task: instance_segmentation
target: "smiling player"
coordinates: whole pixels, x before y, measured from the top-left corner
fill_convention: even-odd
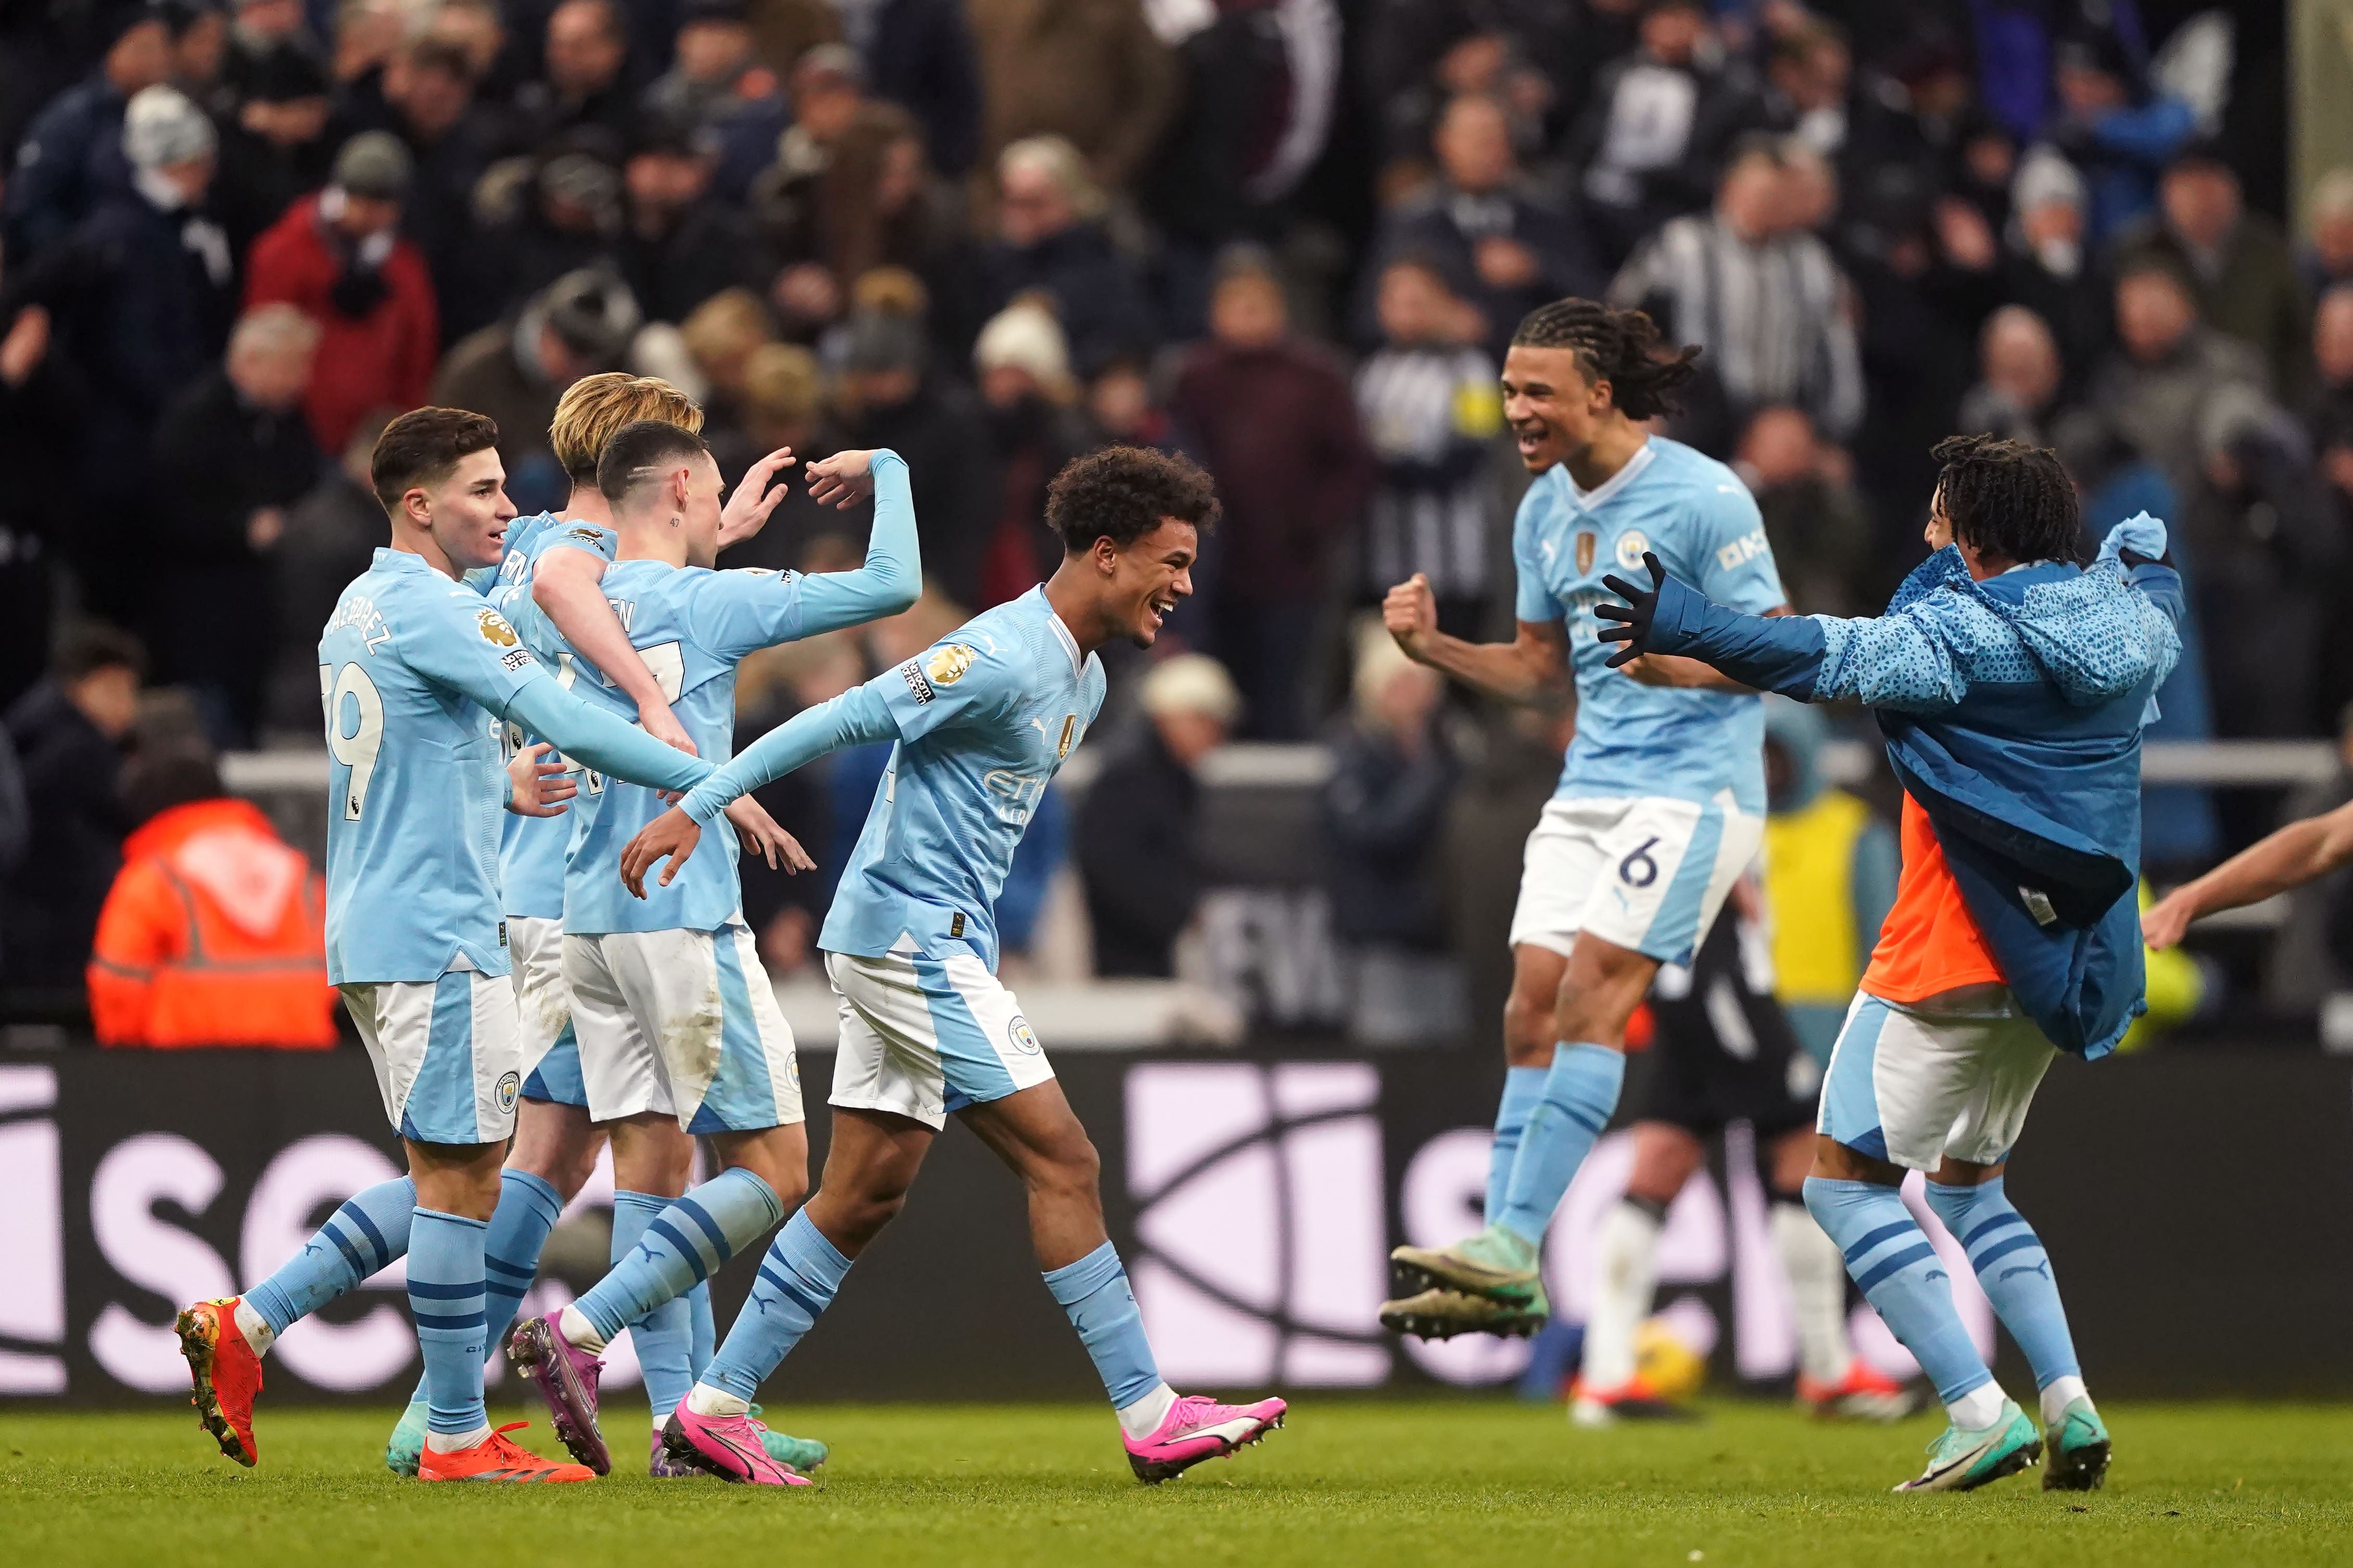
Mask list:
[[[1649,317],[1571,298],[1535,310],[1518,326],[1503,371],[1506,416],[1533,480],[1514,523],[1518,633],[1510,644],[1475,644],[1439,632],[1431,589],[1419,575],[1389,592],[1384,621],[1406,654],[1504,701],[1527,701],[1575,682],[1578,722],[1556,793],[1529,839],[1511,935],[1515,973],[1505,1016],[1506,1079],[1495,1126],[1483,1231],[1442,1249],[1400,1247],[1391,1257],[1409,1296],[1383,1305],[1384,1325],[1427,1338],[1470,1331],[1531,1334],[1550,1313],[1537,1268],[1543,1236],[1571,1179],[1615,1110],[1623,1076],[1625,1026],[1662,963],[1686,963],[1761,843],[1765,811],[1761,700],[1689,660],[1654,659],[1607,669],[1590,609],[1607,596],[1601,578],[1654,551],[1725,602],[1770,615],[1787,610],[1757,505],[1732,470],[1681,444],[1650,435],[1640,422],[1670,411],[1699,351],[1666,352]]]
[[[1105,688],[1098,649],[1118,638],[1148,647],[1190,584],[1200,533],[1218,513],[1210,479],[1189,461],[1117,447],[1072,461],[1050,485],[1046,516],[1065,553],[1050,583],[976,617],[930,650],[775,730],[636,837],[622,855],[623,880],[638,891],[649,867],[668,858],[667,886],[727,800],[841,747],[890,740],[895,748],[818,942],[841,1006],[831,1144],[818,1193],[782,1229],[764,1258],[751,1298],[709,1370],[664,1428],[670,1453],[731,1480],[787,1486],[799,1480],[767,1458],[748,1404],[762,1382],[811,1328],[856,1258],[897,1212],[947,1113],[955,1112],[1025,1183],[1037,1261],[1103,1378],[1136,1476],[1152,1483],[1261,1437],[1286,1412],[1279,1398],[1238,1407],[1176,1394],[1161,1380],[1123,1266],[1103,1227],[1096,1154],[1013,996],[997,980],[994,903],[1039,796],[1097,715]]]

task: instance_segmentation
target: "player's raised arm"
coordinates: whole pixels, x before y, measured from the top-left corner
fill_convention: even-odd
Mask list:
[[[2353,862],[2353,805],[2286,826],[2201,876],[2174,889],[2143,914],[2143,937],[2152,948],[2168,949],[2179,942],[2191,922],[2208,914],[2256,902],[2307,883]]]
[[[804,636],[812,636],[904,612],[914,605],[922,591],[922,565],[909,472],[903,458],[890,449],[842,452],[810,465],[807,472],[812,497],[846,508],[871,489],[874,499],[873,522],[863,566],[851,572],[815,574],[800,580]]]
[[[608,557],[595,550],[557,546],[547,549],[533,570],[532,594],[533,601],[575,649],[638,705],[639,721],[647,733],[692,757],[698,749],[671,711],[657,680],[629,640],[600,589]]]
[[[501,714],[534,735],[544,738],[575,762],[628,782],[667,791],[689,790],[714,771],[710,763],[674,748],[568,691],[534,665],[533,678],[522,683],[505,703]]]
[[[1425,575],[1419,574],[1390,589],[1383,603],[1384,626],[1409,658],[1460,679],[1486,695],[1512,702],[1531,702],[1551,693],[1566,693],[1572,686],[1566,633],[1560,621],[1520,619],[1514,641],[1497,644],[1473,643],[1438,629],[1435,597]]]

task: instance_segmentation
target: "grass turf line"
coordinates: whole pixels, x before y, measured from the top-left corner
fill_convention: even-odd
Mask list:
[[[2105,1492],[2043,1493],[2038,1469],[1966,1496],[1892,1497],[1941,1424],[1925,1415],[1894,1428],[1820,1424],[1768,1404],[1715,1402],[1700,1426],[1573,1430],[1557,1409],[1495,1401],[1376,1403],[1310,1395],[1266,1444],[1153,1489],[1132,1480],[1108,1414],[1093,1406],[825,1406],[778,1412],[783,1426],[834,1446],[822,1488],[785,1493],[698,1479],[654,1482],[642,1473],[642,1407],[610,1411],[616,1473],[602,1481],[562,1487],[422,1486],[383,1470],[380,1447],[396,1413],[262,1409],[259,1470],[246,1472],[221,1458],[188,1412],[78,1415],[0,1410],[0,1531],[12,1568],[221,1563],[237,1568],[351,1568],[446,1563],[638,1568],[656,1563],[774,1560],[925,1568],[931,1564],[1420,1564],[1528,1554],[1539,1562],[1825,1567],[2033,1561],[2117,1565],[2343,1563],[2353,1549],[2353,1410],[2327,1405],[2121,1405],[2105,1409],[2119,1454]],[[521,1436],[556,1453],[543,1418]]]

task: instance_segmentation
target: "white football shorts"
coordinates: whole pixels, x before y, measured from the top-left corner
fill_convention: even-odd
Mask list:
[[[1911,1011],[1861,993],[1852,1005],[1826,1069],[1817,1131],[1860,1152],[1923,1173],[1934,1172],[1946,1156],[1983,1166],[2002,1163],[2017,1142],[2034,1093],[2057,1052],[2031,1020],[2021,1016],[1939,1015]]]
[[[1053,1070],[1015,997],[979,960],[964,954],[939,960],[895,952],[878,958],[828,952],[824,961],[838,998],[839,1041],[830,1100],[832,1106],[893,1112],[940,1129],[947,1113],[999,1099],[1053,1079]]]
[[[778,1007],[749,929],[738,921],[712,931],[674,931],[565,936],[564,964],[588,1110],[597,1122],[650,1111],[671,1115],[689,1134],[757,1131],[803,1121],[803,1106],[793,1036]]]
[[[562,971],[563,933],[560,921],[538,917],[511,916],[507,919],[520,1022],[525,1099],[586,1108],[587,1104],[572,1022],[570,994]]]
[[[1547,803],[1526,844],[1522,881],[1510,931],[1511,945],[1532,944],[1567,955],[1579,931],[1668,963],[1688,963],[1739,876],[1755,860],[1763,842],[1764,819],[1739,812],[1725,790],[1706,804],[1665,797],[1559,798]]]
[[[511,977],[453,970],[430,982],[352,983],[338,987],[375,1071],[387,1119],[402,1138],[427,1144],[471,1145],[502,1142],[513,1130],[522,1081],[520,1022]]]

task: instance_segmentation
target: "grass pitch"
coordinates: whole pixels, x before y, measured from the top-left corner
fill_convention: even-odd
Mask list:
[[[1832,1565],[2261,1563],[2267,1568],[2353,1561],[2353,1409],[2323,1405],[2122,1405],[2105,1408],[2118,1452],[2106,1491],[2043,1493],[2038,1469],[1966,1496],[1893,1497],[1941,1426],[1925,1415],[1896,1428],[1820,1425],[1770,1405],[1715,1403],[1699,1426],[1575,1431],[1558,1409],[1503,1402],[1372,1403],[1308,1394],[1268,1443],[1154,1489],[1132,1480],[1107,1414],[1098,1407],[831,1406],[779,1412],[782,1424],[834,1446],[822,1488],[782,1493],[704,1480],[650,1481],[638,1466],[642,1415],[624,1405],[610,1412],[617,1474],[600,1482],[560,1488],[425,1487],[383,1470],[380,1444],[396,1414],[262,1410],[262,1468],[245,1472],[221,1458],[188,1413],[70,1415],[0,1411],[0,1534],[11,1568],[219,1563],[242,1568],[417,1568],[449,1563],[638,1568],[664,1563],[1083,1564],[1457,1564],[1571,1562],[1580,1564]],[[522,1436],[553,1453],[543,1418]]]

